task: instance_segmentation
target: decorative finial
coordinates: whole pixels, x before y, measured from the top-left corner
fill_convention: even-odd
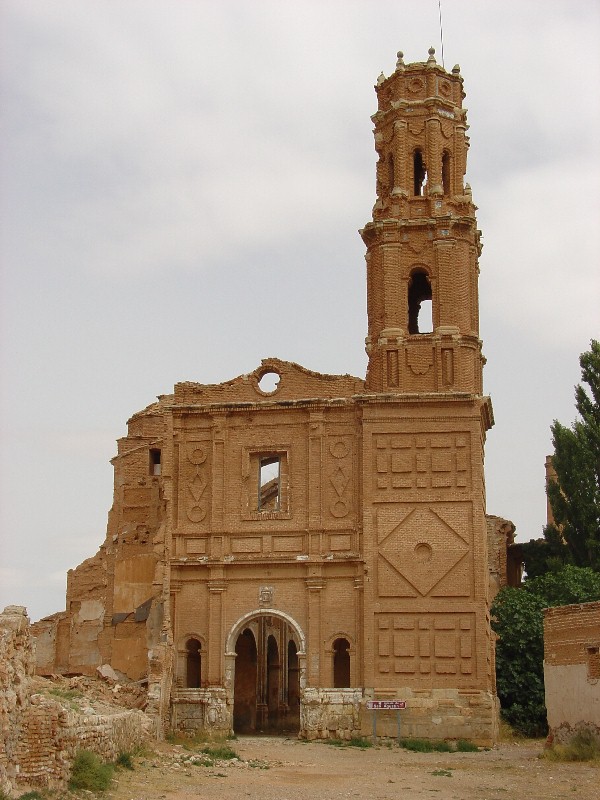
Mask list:
[[[427,62],[427,64],[436,64],[435,55],[435,49],[434,47],[430,47],[428,51],[429,55]]]
[[[385,76],[383,72],[381,72],[377,79],[377,85],[379,85],[385,81],[386,80]]]
[[[460,73],[460,65],[456,63],[452,69],[452,73],[456,75],[459,75]]]
[[[398,50],[397,57],[396,70],[403,70],[405,66],[403,59],[403,52]]]

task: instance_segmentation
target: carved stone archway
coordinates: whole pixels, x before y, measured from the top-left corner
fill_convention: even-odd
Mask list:
[[[225,656],[225,688],[233,726],[240,732],[251,730],[276,730],[290,722],[295,726],[299,726],[303,691],[306,685],[306,641],[304,633],[298,624],[289,614],[272,608],[258,608],[244,615],[232,626],[226,639]],[[253,636],[256,656],[255,672],[250,674],[244,685],[243,674],[241,670],[236,682],[236,658],[241,657],[237,670],[246,669],[245,660],[246,647],[242,641],[249,636]],[[248,696],[241,697],[242,692],[248,692],[247,685],[255,677],[254,695],[249,701],[255,705],[249,714],[247,707]],[[289,697],[300,701],[297,708],[289,709]],[[277,639],[277,664],[273,664],[274,643]],[[289,685],[291,674],[297,683],[296,688]],[[290,649],[293,654],[293,664],[287,662]],[[270,694],[274,689],[279,695],[275,700]],[[282,714],[273,713],[279,703]],[[273,668],[280,670],[274,677]],[[243,646],[237,646],[240,639]],[[236,707],[236,689],[238,694]]]

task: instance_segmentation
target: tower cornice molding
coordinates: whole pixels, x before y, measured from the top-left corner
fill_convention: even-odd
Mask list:
[[[453,241],[468,241],[475,245],[470,236],[477,238],[477,222],[475,216],[456,216],[448,214],[437,217],[430,217],[415,219],[391,219],[377,220],[368,223],[359,231],[364,243],[370,248],[377,246],[383,247],[395,244],[407,245],[411,234],[427,231],[433,244],[447,244]]]

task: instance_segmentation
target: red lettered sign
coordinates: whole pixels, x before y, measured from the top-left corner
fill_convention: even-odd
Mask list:
[[[368,700],[366,706],[368,710],[400,710],[406,708],[406,701],[400,700]]]

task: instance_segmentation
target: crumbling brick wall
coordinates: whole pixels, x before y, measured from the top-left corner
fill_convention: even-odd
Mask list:
[[[130,752],[146,741],[150,724],[148,719],[141,711],[124,711],[113,714],[80,713],[66,708],[59,702],[40,694],[33,694],[22,722],[21,734],[16,753],[17,774],[14,781],[17,786],[63,789],[68,781],[72,763],[78,750],[83,749],[93,751],[106,761],[114,761],[120,752]]]
[[[25,608],[20,606],[8,606],[0,616],[0,791],[8,793],[17,788],[40,787],[61,790],[67,783],[72,762],[78,750],[89,749],[108,761],[114,760],[120,752],[127,752],[144,743],[154,728],[153,722],[141,711],[117,710],[113,713],[98,714],[91,708],[70,708],[68,704],[34,691],[35,648]]]
[[[17,750],[24,715],[29,705],[28,686],[28,678],[34,673],[35,655],[29,631],[29,623],[24,606],[7,606],[0,616],[0,791],[9,792],[16,773]]]
[[[587,728],[600,736],[600,601],[544,609],[544,670],[546,701],[550,734],[555,741],[565,741],[578,729]]]
[[[493,515],[486,515],[488,546],[488,558],[490,602],[492,602],[499,590],[505,586],[519,586],[521,577],[520,570],[511,557],[510,548],[514,542],[516,526],[509,520]]]

